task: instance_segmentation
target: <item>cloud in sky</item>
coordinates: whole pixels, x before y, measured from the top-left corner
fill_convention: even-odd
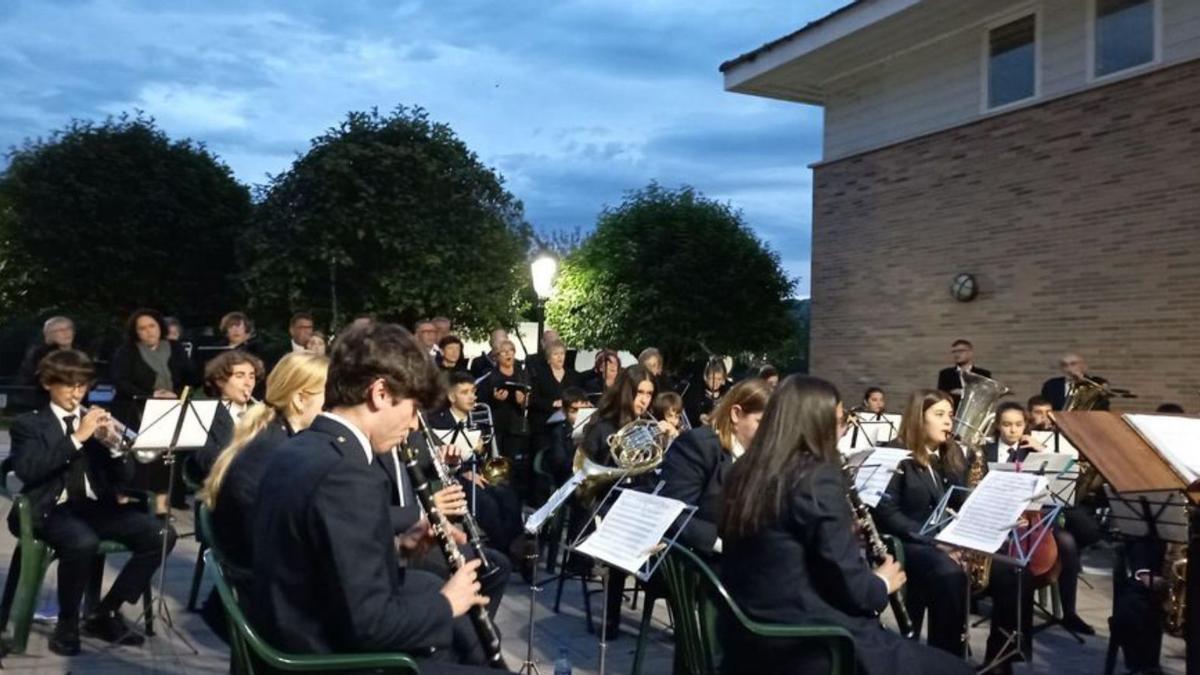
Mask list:
[[[843,0],[732,2],[644,0],[634,3],[581,0],[547,3],[540,0],[370,1],[361,2],[208,0],[204,3],[164,3],[153,0],[18,0],[0,4],[0,148],[45,134],[75,118],[94,119],[137,108],[155,117],[170,136],[202,139],[248,184],[285,169],[310,139],[341,120],[347,111],[404,104],[425,106],[433,119],[449,123],[480,157],[503,173],[536,229],[589,228],[602,206],[618,204],[624,192],[656,180],[668,186],[687,184],[739,208],[753,228],[776,249],[806,296],[810,253],[810,164],[820,157],[821,117],[819,109],[724,93],[716,65],[836,8]]]

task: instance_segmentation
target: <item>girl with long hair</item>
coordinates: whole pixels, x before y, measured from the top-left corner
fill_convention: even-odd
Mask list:
[[[854,533],[854,520],[846,495],[847,486],[836,447],[843,413],[840,395],[831,384],[816,378],[794,375],[783,380],[774,391],[746,453],[732,468],[725,486],[720,532],[725,547],[719,576],[732,597],[752,619],[771,623],[840,625],[853,633],[859,671],[871,675],[914,672],[953,675],[971,672],[966,663],[947,654],[921,646],[883,628],[877,616],[887,605],[889,594],[905,584],[905,572],[890,558],[873,570],[862,559],[860,538]],[[771,672],[823,672],[829,669],[828,655],[821,646],[775,639],[761,640],[741,630],[735,619],[723,616],[724,673],[762,672],[766,663]]]

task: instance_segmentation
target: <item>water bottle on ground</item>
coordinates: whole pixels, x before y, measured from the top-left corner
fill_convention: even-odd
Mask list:
[[[563,647],[560,648],[558,657],[554,663],[554,675],[571,675],[572,669],[567,648]]]

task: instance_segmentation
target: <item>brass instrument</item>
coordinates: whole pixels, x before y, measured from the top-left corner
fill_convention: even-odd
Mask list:
[[[1164,622],[1164,631],[1177,638],[1184,638],[1186,603],[1186,584],[1188,569],[1187,545],[1178,543],[1169,544],[1164,557],[1164,568],[1161,575],[1166,584],[1166,591],[1163,598]]]
[[[93,437],[112,452],[119,452],[130,455],[139,463],[147,464],[156,461],[163,454],[161,449],[134,449],[133,444],[138,434],[110,415],[107,426],[101,426]],[[87,414],[91,408],[80,404],[79,409],[81,417]]]
[[[577,449],[573,464],[573,471],[583,471],[585,475],[584,482],[576,489],[576,495],[586,504],[598,497],[601,490],[620,480],[655,470],[663,460],[665,449],[660,442],[657,423],[644,418],[638,418],[627,424],[605,440],[615,466],[602,465],[588,458],[583,446]]]
[[[965,479],[967,488],[974,489],[982,479],[986,467],[982,447],[995,420],[995,411],[1000,399],[1012,392],[1008,387],[992,379],[970,372],[962,372],[963,395],[955,414],[952,435],[966,448],[971,460]],[[964,550],[961,560],[970,581],[972,593],[979,593],[986,589],[990,582],[992,558],[985,554]]]
[[[490,406],[479,402],[468,414],[467,429],[480,430],[484,437],[482,446],[476,450],[477,455],[482,462],[481,475],[492,485],[508,484],[512,468],[510,459],[500,456],[494,430],[494,420]]]
[[[1067,412],[1095,410],[1098,405],[1110,397],[1110,392],[1107,385],[1081,375],[1074,383],[1069,395],[1064,403],[1063,411]],[[1076,485],[1076,502],[1102,487],[1104,480],[1095,467],[1087,460],[1081,456],[1077,463],[1078,477]]]

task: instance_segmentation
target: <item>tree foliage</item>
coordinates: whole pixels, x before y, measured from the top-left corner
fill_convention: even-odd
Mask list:
[[[687,187],[671,190],[653,183],[646,188],[629,194],[620,206],[602,211],[594,234],[563,262],[554,297],[547,306],[547,321],[571,343],[587,347],[615,346],[629,350],[653,345],[663,350],[671,363],[715,353],[767,352],[782,346],[792,331],[786,304],[794,284],[782,271],[778,256],[751,232],[738,212]]]
[[[243,240],[244,282],[256,315],[282,317],[294,308],[313,308],[345,320],[357,313],[371,313],[394,320],[411,321],[421,316],[444,314],[475,332],[512,321],[515,294],[528,279],[527,261],[529,232],[520,203],[504,187],[502,178],[479,160],[447,125],[431,122],[424,110],[401,107],[383,116],[378,111],[349,113],[344,122],[312,141],[311,148],[284,173],[273,177],[264,191],[254,226]]]
[[[102,123],[76,121],[45,139],[30,140],[10,154],[11,163],[0,177],[0,307],[6,314],[69,311],[77,317],[105,317],[110,321],[138,306],[152,306],[196,320],[207,319],[237,302],[236,265],[232,242],[250,219],[250,192],[233,178],[230,169],[200,144],[187,140],[171,141],[152,119],[140,115],[111,118]]]

